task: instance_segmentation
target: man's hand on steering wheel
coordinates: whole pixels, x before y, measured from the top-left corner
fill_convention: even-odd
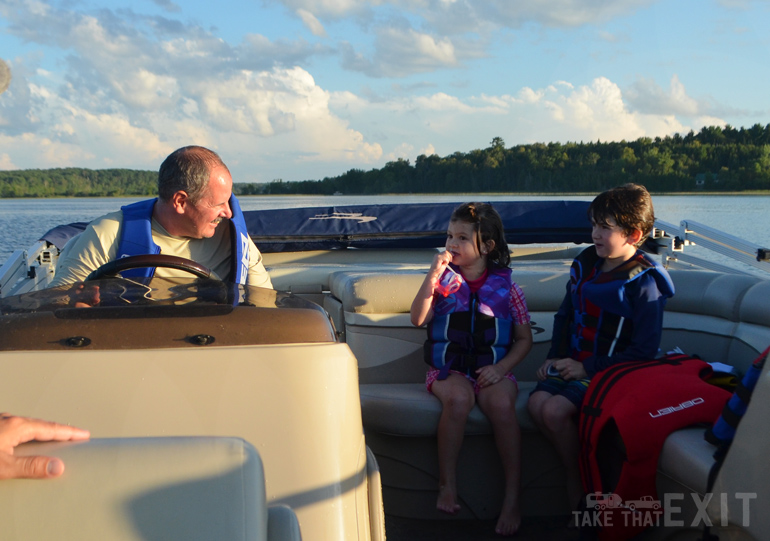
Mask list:
[[[203,265],[191,260],[179,257],[160,254],[145,254],[120,258],[109,262],[101,266],[92,272],[86,277],[85,282],[96,280],[107,277],[113,277],[124,271],[139,268],[157,267],[170,268],[184,271],[194,275],[199,278],[210,278],[212,273],[210,269]]]
[[[77,308],[81,308],[97,306],[100,302],[100,290],[99,286],[94,284],[79,283],[74,285],[70,292],[71,296],[70,304]]]
[[[144,255],[134,256],[122,258],[106,263],[89,274],[83,282],[74,285],[70,291],[70,305],[77,308],[92,307],[100,305],[102,294],[100,286],[92,282],[97,280],[109,278],[119,278],[119,274],[124,271],[137,268],[158,267],[171,268],[187,272],[198,278],[211,279],[212,271],[205,266],[191,260],[179,257],[159,254],[148,254]],[[136,286],[141,285],[127,279],[125,280]],[[108,293],[109,288],[104,293]]]

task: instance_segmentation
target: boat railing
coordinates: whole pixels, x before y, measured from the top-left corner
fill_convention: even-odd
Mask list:
[[[675,263],[682,263],[703,268],[714,271],[736,274],[752,274],[749,270],[722,264],[719,262],[685,253],[685,249],[690,246],[697,245],[740,263],[770,273],[770,249],[751,243],[732,235],[694,221],[686,220],[681,221],[679,226],[660,220],[656,220],[653,232],[652,238],[659,248],[659,252],[663,257],[665,266]]]
[[[38,241],[27,250],[15,250],[0,269],[0,297],[6,297],[44,288],[53,278],[58,250],[45,241]]]

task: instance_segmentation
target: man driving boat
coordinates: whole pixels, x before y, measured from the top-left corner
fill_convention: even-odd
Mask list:
[[[186,146],[171,153],[160,166],[158,181],[158,198],[138,202],[96,219],[89,224],[83,233],[70,240],[62,251],[51,287],[67,285],[82,281],[93,271],[110,261],[129,256],[160,253],[192,260],[211,269],[218,278],[257,287],[272,288],[271,280],[263,265],[261,254],[248,235],[242,213],[232,190],[232,177],[227,167],[215,152],[200,146]],[[165,277],[190,276],[185,271],[159,267],[124,271],[122,276],[147,277],[154,276]],[[218,227],[224,219],[226,227]]]

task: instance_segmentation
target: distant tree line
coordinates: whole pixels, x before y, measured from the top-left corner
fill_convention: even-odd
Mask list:
[[[495,137],[488,148],[465,153],[459,152],[443,157],[419,155],[413,165],[406,159],[388,162],[383,168],[368,171],[352,169],[341,175],[317,181],[286,182],[278,180],[265,184],[240,185],[239,192],[246,194],[343,194],[499,192],[584,192],[593,193],[627,182],[643,183],[650,191],[664,192],[770,190],[770,127],[757,124],[748,129],[716,126],[704,127],[700,132],[653,138],[643,137],[634,141],[574,143],[539,143],[506,147],[502,138]]]
[[[157,194],[157,172],[125,169],[114,169],[94,170],[79,168],[60,168],[43,170],[37,169],[9,171],[0,171],[0,198],[27,197],[65,197],[69,196],[84,197],[128,196]]]
[[[496,136],[485,149],[454,153],[445,157],[420,155],[413,164],[404,159],[388,162],[383,168],[370,170],[352,169],[338,176],[315,180],[235,184],[235,194],[302,194],[307,195],[403,193],[481,193],[486,192],[593,193],[627,182],[643,183],[650,191],[662,192],[770,190],[770,126],[755,125],[749,128],[705,127],[697,133],[652,138],[644,137],[634,141],[573,143],[539,143],[506,147],[502,138]],[[41,170],[0,171],[0,197],[123,196],[153,195],[157,193],[157,172],[122,169],[93,170],[76,168]]]

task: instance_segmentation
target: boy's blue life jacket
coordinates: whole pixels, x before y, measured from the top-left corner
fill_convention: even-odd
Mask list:
[[[117,257],[121,258],[130,256],[160,253],[160,247],[153,242],[151,224],[153,209],[157,198],[137,202],[121,207],[123,214],[123,220],[117,253]],[[230,207],[233,215],[230,221],[232,245],[231,250],[231,273],[232,281],[239,284],[245,284],[248,274],[249,250],[248,233],[240,206],[234,194],[229,201]],[[136,278],[151,278],[155,271],[154,267],[125,270],[121,272],[121,276]]]
[[[597,265],[600,260],[594,245],[580,252],[572,264],[570,274],[570,291],[574,313],[569,336],[571,337],[570,350],[572,358],[582,361],[591,356],[600,355],[612,356],[614,352],[626,349],[629,345],[633,334],[632,307],[625,299],[625,285],[648,273],[652,275],[661,294],[666,297],[673,296],[674,288],[669,276],[656,262],[647,258],[643,252],[639,251],[625,263],[609,272],[599,272]]]
[[[466,281],[462,280],[459,290],[446,297],[436,296],[433,308],[434,315],[427,328],[429,337],[424,346],[424,358],[426,363],[441,371],[437,379],[446,379],[451,369],[475,377],[477,368],[496,363],[506,355],[513,342],[513,322],[509,307],[512,284],[511,268],[493,268],[488,271],[487,279],[476,293],[472,293]],[[458,274],[460,270],[453,266]]]

